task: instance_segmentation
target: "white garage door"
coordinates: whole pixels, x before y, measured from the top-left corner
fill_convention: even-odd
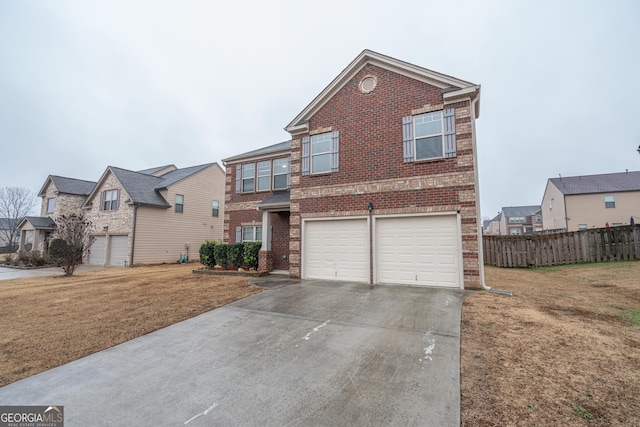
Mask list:
[[[104,265],[105,261],[105,243],[106,241],[105,236],[93,236],[94,239],[91,245],[90,250],[89,263],[92,265]]]
[[[308,279],[318,279],[369,282],[368,224],[366,219],[350,219],[346,220],[334,220],[306,221],[304,228],[304,276]]]
[[[110,236],[110,247],[109,266],[117,266],[124,267],[124,263],[127,258],[128,246],[128,236]]]
[[[375,222],[376,244],[376,278],[378,283],[418,285],[460,288],[460,247],[457,216],[453,215],[442,215],[440,216],[428,216],[377,218]]]

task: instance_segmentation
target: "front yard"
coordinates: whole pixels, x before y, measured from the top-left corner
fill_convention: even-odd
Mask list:
[[[487,283],[494,288],[513,291],[513,297],[477,291],[464,302],[461,329],[461,418],[463,426],[512,425],[640,425],[640,284],[640,262],[523,270],[487,268]],[[0,386],[10,383],[123,342],[263,290],[247,285],[247,277],[195,275],[191,273],[193,266],[176,264],[132,269],[113,268],[86,272],[70,277],[50,277],[0,281]]]
[[[468,297],[464,302],[461,329],[461,419],[464,426],[519,425],[535,426],[548,425],[640,426],[640,280],[640,262],[566,266],[531,270],[486,268],[487,285],[514,292],[512,297],[480,292]]]

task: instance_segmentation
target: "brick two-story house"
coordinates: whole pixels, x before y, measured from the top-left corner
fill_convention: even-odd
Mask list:
[[[479,288],[483,281],[475,128],[475,120],[479,115],[480,86],[370,51],[366,49],[285,127],[292,140],[224,159],[226,167],[225,222],[224,241],[261,240],[260,270],[285,270],[293,278],[343,280],[377,283]]]

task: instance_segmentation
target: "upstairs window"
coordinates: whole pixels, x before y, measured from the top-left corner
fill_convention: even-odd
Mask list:
[[[176,194],[175,197],[175,212],[178,213],[183,213],[184,205],[184,195],[178,194]]]
[[[290,158],[277,159],[273,160],[273,189],[276,190],[287,189],[290,185]]]
[[[257,174],[258,180],[257,187],[257,191],[266,191],[270,190],[271,180],[271,161],[263,161],[257,163]]]
[[[102,210],[105,211],[118,210],[118,200],[119,190],[107,190],[102,193],[103,202],[102,203]]]
[[[219,217],[219,205],[220,205],[218,200],[213,200],[212,205],[212,217]]]
[[[604,195],[605,208],[615,208],[615,196],[613,195],[606,195],[605,197]]]
[[[523,216],[515,216],[513,217],[509,217],[508,223],[524,223],[525,221],[525,217]]]
[[[255,165],[256,164],[252,163],[242,165],[242,192],[253,192],[255,189]]]
[[[322,134],[311,136],[311,173],[313,174],[329,172],[330,168],[331,142],[331,138],[330,133],[326,133]]]
[[[48,198],[47,201],[47,208],[46,212],[49,213],[50,213],[54,212],[55,206],[55,198]]]
[[[329,132],[310,136],[306,136],[302,138],[302,162],[301,175],[318,174],[339,171],[339,132]]]
[[[457,155],[455,127],[455,110],[452,108],[443,110],[402,118],[403,140],[403,146],[404,162],[454,157]]]

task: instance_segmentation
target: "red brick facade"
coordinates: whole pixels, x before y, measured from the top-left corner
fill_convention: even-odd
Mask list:
[[[442,88],[367,62],[362,68],[358,70],[321,105],[311,112],[304,130],[292,132],[291,151],[291,181],[290,214],[286,220],[287,238],[279,231],[286,232],[281,214],[272,216],[273,226],[273,269],[285,267],[284,258],[291,277],[301,277],[301,225],[304,218],[365,216],[369,215],[368,204],[373,202],[374,214],[408,214],[442,212],[459,214],[461,226],[464,288],[479,288],[481,270],[478,255],[478,221],[477,192],[471,98],[446,99]],[[405,162],[403,158],[403,136],[402,117],[445,109],[455,108],[456,157],[422,161]],[[320,174],[301,175],[302,141],[304,137],[320,133],[339,131],[339,171]],[[235,226],[261,222],[263,214],[255,209],[257,202],[266,198],[269,194],[237,195],[228,191],[225,224],[228,241],[233,241]],[[376,80],[375,89],[368,93],[361,91],[360,85],[364,78],[373,76]],[[235,188],[235,167],[227,166],[227,190]]]

